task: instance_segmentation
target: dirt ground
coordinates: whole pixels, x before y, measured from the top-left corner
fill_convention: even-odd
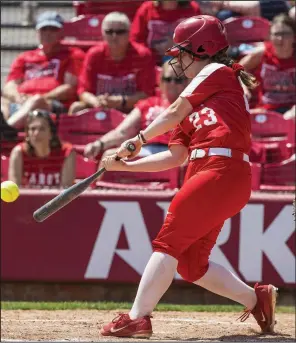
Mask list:
[[[240,314],[238,313],[219,313],[155,312],[153,319],[153,329],[154,333],[150,340],[178,341],[182,340],[191,341],[207,341],[212,342],[227,341],[242,341],[255,342],[259,341],[268,342],[295,342],[295,314],[277,314],[276,335],[260,335],[257,324],[251,316],[246,322],[242,323],[236,320]],[[114,318],[119,313],[114,311],[79,310],[47,311],[17,311],[9,310],[1,312],[1,341],[12,341],[16,340],[29,341],[75,341],[86,342],[109,341],[128,341],[128,339],[121,339],[101,337],[98,332],[100,327]]]

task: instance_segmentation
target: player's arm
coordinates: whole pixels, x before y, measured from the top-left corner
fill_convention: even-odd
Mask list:
[[[190,102],[186,98],[180,97],[172,104],[162,113],[144,130],[142,132],[144,136],[147,141],[155,137],[163,134],[171,130],[177,126],[186,116],[190,114],[193,108]]]
[[[21,102],[21,96],[18,91],[18,86],[22,83],[22,79],[17,79],[15,80],[11,80],[6,83],[3,88],[3,96],[12,102],[19,103]]]
[[[21,148],[20,146],[16,146],[12,149],[9,160],[8,179],[14,182],[19,186],[21,186],[22,182],[23,168],[23,160]]]
[[[95,142],[87,144],[84,150],[84,155],[89,158],[95,158],[98,154],[104,150],[106,150],[115,146],[119,146],[123,142],[129,138],[134,136],[140,130],[141,113],[139,109],[135,108],[131,113],[127,115],[123,121],[113,130],[110,131]]]
[[[180,145],[175,144],[170,147],[168,151],[157,153],[140,159],[135,161],[115,161],[116,155],[106,157],[102,160],[102,164],[107,170],[111,170],[135,172],[155,172],[167,170],[182,165],[188,156],[188,151],[186,146]]]
[[[76,93],[77,81],[77,77],[74,75],[68,72],[66,72],[64,78],[64,83],[62,84],[45,94],[44,93],[44,98],[47,100],[58,100],[63,101],[67,100],[72,97]]]
[[[134,136],[139,131],[140,127],[141,115],[141,111],[137,108],[135,108],[131,113],[127,115],[123,121],[113,130],[109,132],[99,139],[103,144],[104,145],[104,149],[107,149],[111,147],[120,145],[123,142],[130,137]]]
[[[249,54],[248,54],[241,59],[239,63],[248,71],[251,71],[257,68],[261,62],[263,54],[265,50],[265,49],[264,45],[263,47],[260,47],[253,52]]]
[[[76,156],[76,154],[74,150],[72,150],[65,160],[62,168],[61,179],[61,185],[63,188],[67,188],[73,185],[74,184],[75,176]]]

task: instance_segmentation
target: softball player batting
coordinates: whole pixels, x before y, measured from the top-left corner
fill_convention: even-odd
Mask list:
[[[247,101],[241,83],[252,89],[256,86],[255,78],[244,71],[242,66],[233,62],[226,54],[228,43],[224,26],[217,18],[206,15],[200,15],[185,20],[176,27],[174,34],[174,46],[168,50],[167,54],[173,57],[170,63],[173,68],[175,63],[181,66],[182,72],[192,81],[173,104],[154,120],[146,129],[130,140],[137,147],[132,155],[125,147],[126,141],[117,151],[117,156],[132,158],[138,154],[142,145],[151,139],[174,128],[169,145],[170,150],[134,161],[115,161],[116,155],[104,158],[103,164],[107,170],[152,172],[169,169],[181,165],[189,156],[189,163],[184,183],[182,187],[172,200],[164,223],[153,244],[154,251],[144,271],[133,306],[129,314],[121,314],[101,329],[101,334],[105,336],[134,337],[148,337],[152,336],[151,314],[154,308],[170,285],[177,270],[184,279],[244,305],[246,309],[240,318],[242,322],[252,314],[263,332],[273,332],[275,321],[276,288],[271,285],[255,285],[254,289],[245,284],[233,274],[222,266],[209,260],[209,256],[225,220],[237,214],[248,202],[251,190],[251,173],[248,154],[250,147],[250,121]]]

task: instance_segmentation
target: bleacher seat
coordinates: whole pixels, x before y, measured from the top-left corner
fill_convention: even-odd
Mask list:
[[[98,14],[105,15],[111,12],[115,11],[124,12],[129,18],[131,22],[137,10],[141,5],[145,1],[141,0],[122,0],[102,1],[104,0],[96,1],[87,0],[85,1],[73,1],[73,5],[75,9],[77,16],[82,15],[89,15]]]
[[[262,179],[261,183],[260,190],[265,190],[278,191],[280,190],[285,191],[295,191],[295,153],[291,157],[283,161],[276,163],[272,163],[263,165],[262,174]]]
[[[260,189],[262,173],[262,165],[259,163],[250,163],[252,175],[252,179],[251,188],[253,191],[257,191]]]
[[[222,21],[225,26],[228,40],[231,46],[235,46],[244,43],[249,43],[262,42],[268,38],[269,34],[270,26],[270,22],[264,18],[252,16],[244,16],[240,17],[232,17]]]
[[[268,111],[263,111],[259,113],[254,109],[251,113],[252,137],[253,140],[256,144],[261,146],[266,152],[266,158],[265,162],[271,163],[272,162],[279,162],[288,158],[293,154],[295,145],[295,125],[293,120],[285,120],[282,115],[276,112]]]
[[[77,146],[81,145],[83,146],[97,139],[111,130],[118,126],[125,117],[125,114],[116,110],[112,109],[92,108],[94,109],[87,109],[79,112],[75,115],[70,116],[65,114],[60,116],[58,128],[58,134],[61,140],[69,142]]]
[[[97,183],[97,187],[102,186],[101,182],[105,182],[105,187],[110,188],[120,189],[118,187],[127,189],[136,185],[146,188],[174,189],[179,187],[180,177],[180,168],[177,167],[169,170],[157,172],[129,172],[109,171],[103,174],[102,179]],[[122,186],[118,186],[119,182]],[[108,187],[106,185],[110,185]]]
[[[78,47],[85,51],[86,51],[91,47],[97,44],[102,38],[101,26],[104,15],[84,15],[74,18],[70,21],[64,23],[64,38],[61,43],[66,46],[71,46]]]
[[[91,160],[86,158],[80,154],[78,152],[76,155],[76,169],[75,178],[79,180],[83,179],[91,175],[96,172],[97,168],[97,163]]]

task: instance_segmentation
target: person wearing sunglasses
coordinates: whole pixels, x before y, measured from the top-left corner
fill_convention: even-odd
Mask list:
[[[3,89],[3,97],[1,97],[1,107],[8,124],[16,128],[23,128],[25,119],[29,112],[35,109],[44,109],[58,114],[63,113],[67,113],[71,103],[77,99],[77,90],[78,76],[81,70],[84,52],[78,48],[66,47],[61,44],[63,33],[64,20],[57,12],[45,11],[37,18],[36,27],[36,31],[40,45],[37,49],[24,52],[19,55],[11,65],[10,71]]]
[[[87,52],[79,82],[79,87],[78,91],[80,98],[80,102],[75,102],[71,107],[69,113],[72,114],[87,108],[103,107],[116,109],[126,113],[130,111],[138,100],[145,98],[154,94],[156,83],[155,61],[150,50],[140,44],[130,41],[129,34],[130,26],[130,22],[128,18],[124,13],[116,12],[111,12],[103,18],[102,27],[102,32],[104,41],[99,43]]]
[[[111,155],[115,153],[114,147],[118,146],[124,141],[132,137],[140,130],[144,129],[161,113],[171,104],[176,100],[179,95],[185,88],[189,81],[184,76],[180,77],[177,77],[174,71],[168,63],[167,61],[162,68],[160,83],[160,94],[149,98],[138,101],[135,105],[135,107],[116,129],[109,132],[96,141],[85,146],[84,153],[86,157],[94,159],[105,150],[103,157]],[[147,156],[154,153],[167,150],[170,134],[167,133],[157,137],[142,148],[139,156]]]
[[[227,54],[229,45],[225,27],[215,16],[202,15],[189,18],[181,22],[174,31],[174,44],[166,53],[173,58],[170,63],[173,67],[180,66],[181,74],[175,69],[177,75],[186,75],[191,81],[175,102],[154,119],[152,123],[132,138],[122,143],[114,155],[106,157],[101,162],[107,171],[152,172],[171,169],[179,166],[189,159],[184,183],[172,199],[163,224],[152,244],[153,253],[144,270],[133,305],[129,313],[123,313],[101,328],[100,335],[107,336],[148,338],[153,334],[151,316],[153,310],[171,284],[177,271],[184,280],[244,305],[246,309],[240,318],[243,322],[252,314],[263,333],[273,332],[275,323],[275,309],[277,289],[272,285],[256,285],[252,288],[220,264],[210,260],[210,255],[226,220],[239,213],[249,201],[251,193],[251,170],[248,156],[251,145],[251,123],[248,103],[241,84],[254,88],[257,84],[254,76],[244,71],[242,66],[231,59]],[[150,140],[173,129],[168,150],[132,161]],[[127,148],[130,143],[135,144],[135,150],[131,153]]]
[[[10,155],[9,164],[8,179],[14,182],[19,186],[33,188],[35,187],[40,188],[44,187],[67,188],[74,184],[75,176],[75,170],[76,156],[72,146],[70,143],[61,142],[57,134],[55,120],[56,116],[45,110],[33,110],[27,117],[25,128],[25,140],[13,148]]]
[[[295,84],[296,72],[295,46],[296,28],[295,22],[286,14],[281,14],[273,18],[270,30],[270,40],[264,43],[264,45],[252,53],[242,58],[240,62],[248,71],[255,71],[259,82],[258,93],[258,101],[254,106],[254,111],[271,110],[279,112],[287,119],[295,116],[296,92]],[[245,88],[245,92],[248,98],[251,98],[251,92]]]

